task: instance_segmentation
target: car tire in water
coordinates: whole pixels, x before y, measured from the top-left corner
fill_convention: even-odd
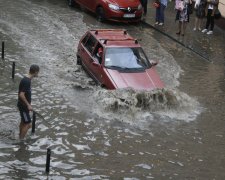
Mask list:
[[[68,0],[68,4],[70,7],[74,7],[74,3],[75,4],[74,0]]]
[[[105,85],[104,84],[100,84],[100,87],[104,89],[107,89]]]
[[[77,58],[77,65],[82,65],[81,59],[78,55]]]
[[[105,16],[104,9],[102,7],[98,7],[96,11],[97,16],[97,20],[100,22],[103,22],[105,20]]]

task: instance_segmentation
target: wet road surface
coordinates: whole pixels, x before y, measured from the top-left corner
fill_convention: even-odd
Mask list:
[[[0,167],[0,178],[7,179],[46,179],[45,168],[46,149],[51,147],[52,153],[51,166],[49,179],[124,179],[128,180],[145,179],[221,179],[225,178],[224,137],[224,114],[225,101],[224,94],[225,85],[224,80],[224,65],[223,48],[218,48],[219,54],[212,52],[212,62],[208,62],[157,32],[139,25],[127,25],[115,23],[100,23],[96,21],[93,15],[80,8],[68,8],[66,1],[32,1],[24,0],[14,1],[10,0],[6,2],[0,1],[0,38],[5,41],[6,55],[5,61],[0,62]],[[79,40],[86,30],[95,28],[126,28],[131,35],[138,38],[150,59],[159,60],[158,71],[167,88],[163,91],[151,92],[137,92],[128,89],[124,90],[110,91],[102,89],[96,85],[76,63],[76,48]],[[37,117],[37,128],[34,136],[29,133],[25,142],[18,142],[18,136],[19,114],[16,107],[18,83],[33,62],[39,64],[41,69],[39,78],[32,82],[33,106],[44,118]],[[11,80],[11,61],[16,61],[16,72],[15,81]]]

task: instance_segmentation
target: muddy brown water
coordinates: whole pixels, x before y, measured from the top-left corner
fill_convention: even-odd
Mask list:
[[[135,24],[100,23],[96,21],[93,15],[79,8],[68,8],[66,1],[47,1],[21,0],[15,1],[0,1],[0,38],[5,41],[5,60],[0,62],[0,179],[46,179],[45,166],[47,148],[51,148],[52,153],[49,179],[122,179],[126,180],[151,179],[224,179],[225,175],[224,141],[225,131],[224,110],[225,106],[224,49],[224,43],[211,39],[204,39],[199,44],[207,47],[207,41],[214,42],[209,50],[212,63],[208,62],[155,31]],[[129,89],[113,91],[104,90],[97,86],[76,63],[76,47],[81,36],[90,28],[126,28],[131,35],[138,38],[149,58],[159,60],[158,71],[166,85],[165,89],[152,92],[139,92]],[[33,106],[44,118],[37,117],[37,126],[35,135],[28,134],[27,139],[23,142],[18,141],[19,114],[16,107],[18,83],[33,62],[41,66],[40,77],[32,82],[32,98]],[[11,80],[11,67],[12,61],[16,61],[16,70],[15,79]],[[215,47],[219,52],[214,52]]]

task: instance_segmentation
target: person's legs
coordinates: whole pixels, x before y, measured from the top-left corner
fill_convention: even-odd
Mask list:
[[[144,14],[146,17],[147,11],[147,0],[144,2]]]
[[[210,9],[208,9],[207,14],[207,19],[205,29],[202,30],[203,33],[206,33],[208,30],[209,26],[211,22],[211,18],[212,10]]]
[[[160,7],[159,12],[160,10],[159,15],[159,19],[160,23],[164,23],[164,11],[166,6],[162,4],[160,4]]]
[[[179,21],[178,28],[178,32],[175,33],[179,35],[181,33],[181,29],[182,23],[183,22]]]
[[[212,10],[210,9],[208,9],[207,17],[206,28],[207,29],[208,29],[211,22],[211,18]]]
[[[213,34],[214,24],[214,16],[211,16],[210,19],[210,29],[207,33],[208,35]]]
[[[199,22],[199,18],[197,17],[195,17],[194,30],[193,28],[194,32],[197,28],[198,22]]]
[[[184,36],[186,30],[187,22],[185,21],[183,21],[182,25],[183,23],[183,29],[182,36]]]
[[[31,126],[31,118],[29,112],[30,111],[25,111],[20,109],[21,122],[19,126],[19,131],[20,129],[19,135],[20,139],[24,139],[25,136],[28,130]]]
[[[24,123],[21,124],[21,129],[19,137],[21,138],[19,139],[24,139],[25,135],[26,137],[27,132],[29,129],[30,127],[31,129],[31,123],[26,124]]]
[[[155,22],[157,23],[158,22],[159,24],[160,18],[160,8],[156,8],[156,17]]]
[[[182,21],[181,24],[181,35],[185,34],[184,33],[184,21]]]
[[[203,18],[199,18],[198,21],[198,30],[201,30],[202,26]]]
[[[19,136],[21,136],[21,135],[23,124],[22,119],[19,126]]]
[[[146,16],[147,12],[147,0],[141,0],[141,3],[144,10],[144,16]]]
[[[210,25],[210,30],[213,31],[214,27],[214,16],[211,16],[210,20],[211,26]]]

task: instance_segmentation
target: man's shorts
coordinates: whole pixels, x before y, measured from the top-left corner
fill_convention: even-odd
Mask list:
[[[21,118],[21,121],[26,124],[31,123],[31,118],[29,112],[30,111],[26,111],[19,109]]]

